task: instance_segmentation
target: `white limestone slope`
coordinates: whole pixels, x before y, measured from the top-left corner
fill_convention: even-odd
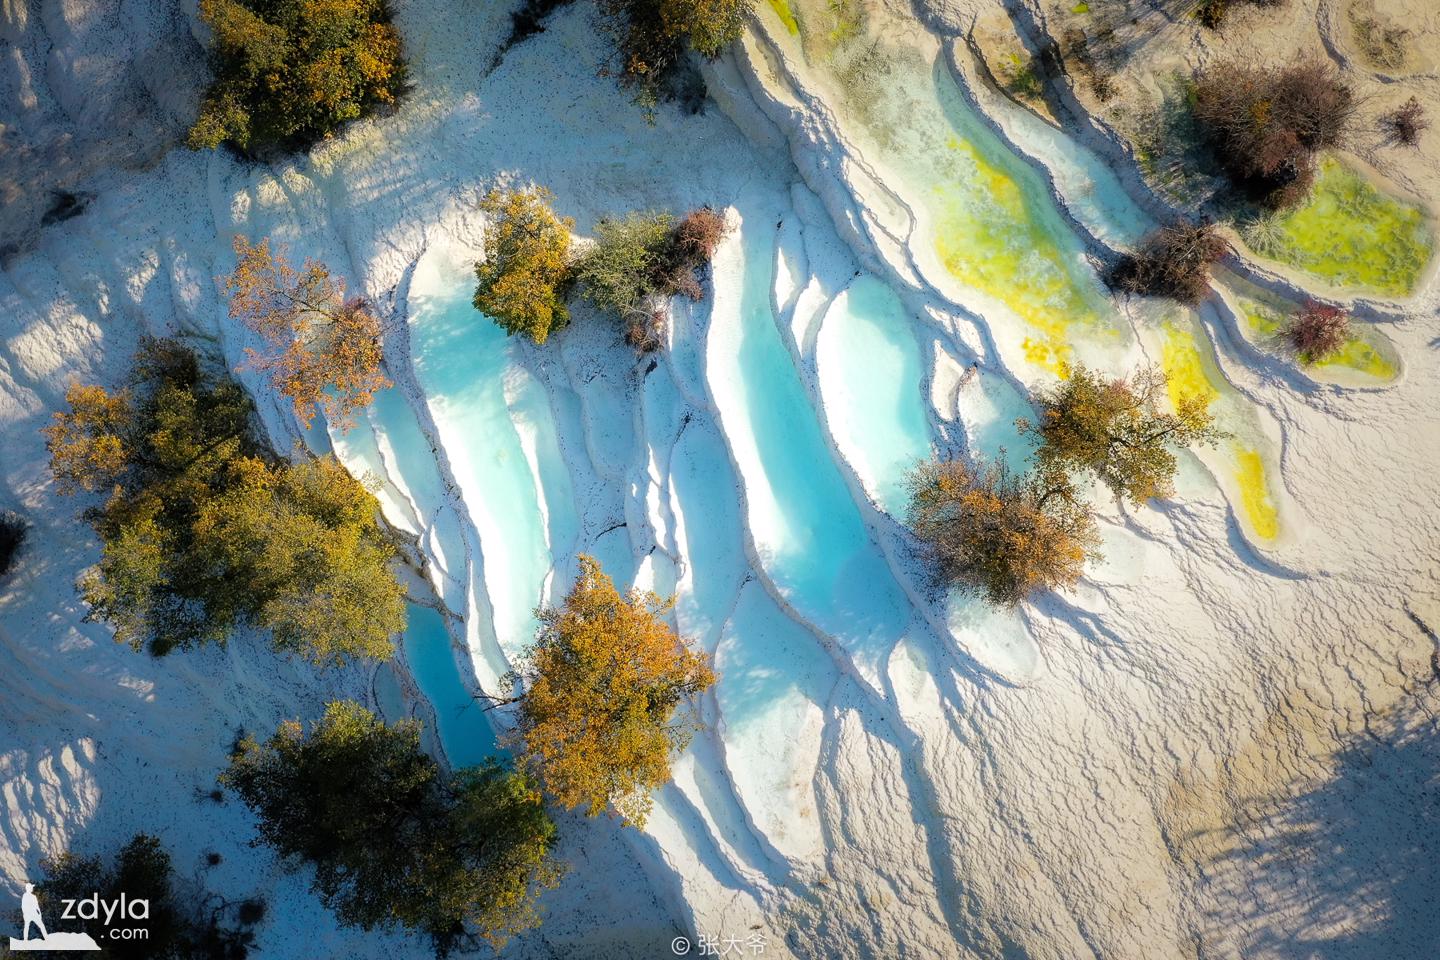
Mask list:
[[[677,595],[676,624],[713,654],[722,679],[699,705],[708,727],[680,760],[644,834],[565,819],[573,877],[546,902],[547,926],[514,945],[516,955],[661,956],[673,935],[767,938],[766,957],[1379,957],[1421,955],[1440,923],[1408,886],[1440,882],[1420,843],[1434,823],[1434,690],[1427,625],[1440,623],[1435,497],[1440,494],[1434,300],[1427,299],[1390,330],[1408,375],[1384,392],[1307,388],[1256,372],[1220,337],[1215,352],[1242,411],[1278,432],[1274,464],[1296,540],[1258,546],[1226,481],[1187,461],[1176,498],[1139,511],[1104,511],[1105,556],[1077,590],[1003,613],[931,592],[900,523],[895,471],[927,451],[1025,454],[1011,424],[1034,381],[1014,311],[945,272],[905,175],[764,6],[742,47],[705,70],[714,101],[700,117],[663,110],[652,128],[597,71],[604,53],[586,7],[568,8],[488,70],[509,23],[506,8],[416,0],[396,6],[418,86],[397,115],[356,125],[306,158],[259,168],[175,149],[151,170],[101,169],[81,185],[95,197],[82,215],[45,228],[0,271],[0,504],[22,510],[38,527],[17,576],[0,584],[0,788],[6,799],[0,870],[13,891],[44,855],[77,843],[102,849],[139,828],[171,837],[183,865],[214,846],[226,860],[206,881],[231,896],[268,888],[275,913],[260,935],[265,956],[425,956],[420,943],[345,932],[249,839],[244,811],[191,798],[209,787],[235,725],[264,731],[283,716],[315,717],[324,698],[354,694],[435,720],[408,674],[314,676],[253,641],[156,663],[115,647],[83,614],[69,584],[97,551],[72,502],[55,498],[37,432],[72,378],[118,383],[140,332],[187,332],[238,363],[247,338],[224,319],[211,277],[229,270],[231,234],[267,235],[327,262],[396,319],[385,346],[393,386],[351,434],[307,438],[378,478],[387,518],[416,537],[426,579],[461,642],[465,680],[489,688],[525,643],[532,606],[557,599],[587,551],[621,580]],[[584,234],[606,212],[714,204],[732,223],[701,305],[677,304],[665,352],[636,360],[608,322],[584,311],[544,348],[505,339],[469,306],[467,264],[483,254],[474,198],[497,182],[548,184]],[[1124,240],[1118,202],[1080,202],[1098,165],[1065,136],[1028,127],[1010,138],[1023,151],[1067,156],[1021,197],[1083,283],[1094,284],[1080,232]],[[883,14],[941,77],[949,76],[943,45],[897,5]],[[282,405],[248,379],[279,448],[300,436]],[[1096,346],[1087,357],[1127,363],[1143,353],[1141,328],[1123,350]],[[51,16],[23,49],[68,49]],[[143,26],[178,16],[169,8],[138,15]],[[927,150],[937,131],[906,132]]]

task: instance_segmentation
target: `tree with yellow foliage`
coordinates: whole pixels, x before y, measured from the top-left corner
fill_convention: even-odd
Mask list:
[[[130,416],[129,400],[126,392],[111,395],[101,386],[73,383],[66,389],[66,401],[71,409],[56,413],[52,425],[44,429],[52,456],[52,469],[62,493],[72,493],[82,490],[92,492],[112,482],[125,467],[129,453],[121,433]]]
[[[564,296],[572,282],[571,234],[574,219],[557,217],[550,206],[555,197],[544,186],[519,190],[490,190],[479,205],[487,217],[484,233],[485,259],[476,265],[477,286],[473,300],[476,309],[488,315],[509,334],[523,333],[542,345],[551,333],[565,327],[570,319]]]
[[[1170,495],[1177,464],[1174,449],[1215,442],[1225,435],[1214,425],[1208,398],[1199,394],[1181,396],[1173,413],[1163,409],[1168,379],[1158,367],[1145,366],[1128,378],[1108,379],[1078,364],[1067,379],[1035,394],[1040,416],[1035,424],[1023,419],[1017,422],[1022,432],[1034,431],[1043,441],[1035,456],[1042,469],[1076,469],[1090,471],[1115,494],[1140,507],[1148,499]]]
[[[371,403],[375,392],[391,385],[380,370],[383,354],[380,323],[361,298],[346,298],[344,280],[332,277],[324,263],[307,258],[299,271],[290,265],[283,249],[272,254],[268,237],[253,245],[238,235],[233,242],[238,264],[222,285],[230,299],[229,315],[256,332],[266,343],[266,351],[247,350],[248,366],[266,372],[276,389],[291,400],[296,414],[308,428],[316,409],[323,410],[330,423],[343,428],[352,425],[351,413]]]
[[[1094,522],[1063,472],[1051,470],[1015,475],[1002,463],[970,465],[958,460],[935,460],[920,464],[907,479],[911,500],[908,524],[928,549],[938,582],[978,593],[991,603],[1012,607],[1036,591],[1074,586],[1098,541]]]
[[[175,341],[145,341],[128,389],[113,396],[99,386],[71,387],[72,409],[58,412],[46,435],[54,469],[63,491],[105,490],[106,503],[86,512],[102,542],[101,561],[81,578],[81,590],[93,618],[111,624],[117,640],[159,655],[208,642],[222,643],[241,625],[269,631],[277,650],[297,652],[318,665],[345,663],[355,657],[387,658],[392,652],[391,637],[404,628],[404,589],[388,567],[397,549],[379,520],[376,498],[332,457],[292,464],[270,458],[254,433],[252,405],[236,382],[205,372],[195,354]]]
[[[209,149],[227,142],[246,152],[268,147],[304,148],[330,135],[339,124],[359,117],[380,105],[393,103],[405,85],[406,75],[399,33],[392,25],[385,0],[200,0],[199,15],[211,33],[210,63],[214,77],[187,142],[193,149]]]
[[[664,619],[673,603],[637,589],[622,595],[592,557],[581,556],[579,577],[561,607],[538,610],[541,626],[534,646],[511,680],[523,686],[523,694],[495,703],[519,703],[513,745],[523,765],[536,772],[546,791],[565,808],[584,806],[591,817],[611,806],[628,825],[643,826],[651,806],[650,791],[670,780],[670,756],[685,749],[700,723],[689,711],[677,716],[681,704],[707,689],[716,680],[707,656],[694,650]]]

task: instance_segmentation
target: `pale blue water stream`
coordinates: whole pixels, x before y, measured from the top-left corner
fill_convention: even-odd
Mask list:
[[[404,645],[405,656],[413,677],[431,703],[435,714],[439,739],[453,768],[475,765],[498,752],[494,731],[480,704],[475,701],[462,677],[454,646],[442,615],[433,609],[415,604],[409,604]]]

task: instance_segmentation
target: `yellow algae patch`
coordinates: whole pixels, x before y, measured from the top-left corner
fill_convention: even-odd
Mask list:
[[[1278,510],[1270,493],[1264,463],[1258,450],[1241,447],[1238,443],[1233,446],[1237,467],[1236,481],[1244,510],[1257,535],[1268,540],[1274,540],[1279,534]]]
[[[1182,400],[1200,397],[1209,408],[1222,398],[1222,390],[1229,390],[1213,376],[1192,332],[1168,322],[1163,326],[1162,368],[1167,378],[1167,391],[1172,404],[1178,406]],[[1233,482],[1243,511],[1254,533],[1264,540],[1273,540],[1279,535],[1279,513],[1271,489],[1264,460],[1259,450],[1236,439],[1229,444],[1230,456],[1234,464]],[[1233,432],[1238,425],[1233,422],[1233,406],[1226,402],[1221,409],[1213,410],[1219,427]]]
[[[799,36],[799,26],[795,16],[787,0],[768,0],[769,5],[779,17],[789,33],[794,36]]]
[[[1420,208],[1386,194],[1365,177],[1331,157],[1323,161],[1310,196],[1301,206],[1287,213],[1275,215],[1244,231],[1247,244],[1257,253],[1321,278],[1338,287],[1369,290],[1401,297],[1413,292],[1432,254],[1435,240],[1431,226]]]
[[[1275,312],[1269,310],[1254,301],[1244,300],[1242,304],[1243,313],[1253,334],[1257,336],[1266,338],[1278,336],[1282,331],[1281,317]]]
[[[1032,329],[1021,345],[1028,361],[1062,377],[1068,375],[1072,357],[1071,336],[1077,324],[1088,326],[1087,334],[1106,333],[1118,337],[1117,331],[1103,329],[1101,319],[1078,282],[1073,267],[1062,260],[1059,249],[1041,226],[1018,181],[987,161],[972,144],[953,137],[947,143],[954,164],[962,174],[956,183],[935,186],[934,249],[943,267],[960,282],[1005,305]]]
[[[1172,404],[1178,408],[1182,400],[1195,397],[1203,398],[1208,407],[1220,395],[1206,371],[1202,356],[1192,333],[1167,323],[1163,327],[1165,335],[1162,348],[1162,366],[1167,378],[1167,391]]]
[[[1378,380],[1386,381],[1394,379],[1398,372],[1396,366],[1371,345],[1357,338],[1352,338],[1337,354],[1321,362],[1319,366],[1342,366],[1356,370]]]

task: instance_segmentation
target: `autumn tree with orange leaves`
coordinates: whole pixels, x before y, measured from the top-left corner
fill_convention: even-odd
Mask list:
[[[940,583],[974,592],[996,605],[1013,606],[1034,592],[1074,586],[1098,543],[1094,520],[1076,496],[1068,477],[1059,470],[1038,470],[1016,475],[1002,463],[972,465],[956,460],[922,462],[907,478],[911,499],[908,524],[930,553],[936,578]]]
[[[229,314],[257,333],[266,343],[265,351],[247,350],[249,367],[267,373],[276,389],[291,400],[296,414],[308,428],[317,408],[335,425],[349,426],[353,412],[371,403],[375,392],[391,385],[380,369],[383,353],[380,323],[361,298],[346,298],[344,280],[332,277],[326,265],[308,257],[298,271],[288,263],[283,248],[272,254],[268,237],[253,245],[239,235],[233,240],[238,264],[222,285],[230,298]]]
[[[187,141],[192,149],[210,149],[226,144],[248,153],[304,148],[333,135],[339,125],[395,103],[408,83],[400,34],[392,23],[387,2],[378,0],[199,0],[197,14],[209,33],[209,61],[213,77]]]
[[[650,792],[670,780],[670,756],[683,750],[700,726],[697,718],[680,707],[716,681],[707,656],[695,649],[664,620],[673,602],[636,589],[622,595],[594,558],[581,556],[579,577],[561,607],[540,609],[537,641],[511,680],[524,693],[495,703],[518,703],[517,728],[510,739],[523,766],[535,771],[547,793],[567,809],[583,806],[591,817],[610,807],[628,824],[642,828],[652,805]]]

